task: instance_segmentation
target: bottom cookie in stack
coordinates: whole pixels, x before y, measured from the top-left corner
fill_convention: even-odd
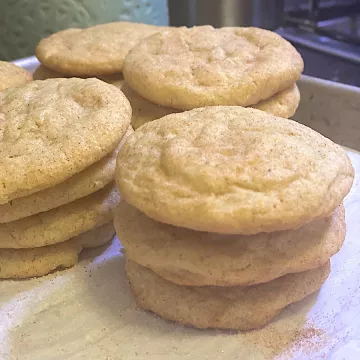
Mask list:
[[[345,237],[345,213],[342,205],[328,218],[318,219],[295,230],[284,231],[246,236],[242,235],[229,235],[199,232],[154,221],[122,200],[116,209],[114,220],[116,231],[124,247],[127,260],[126,269],[132,289],[140,306],[166,318],[201,328],[221,328],[247,330],[263,326],[289,304],[299,301],[320,288],[330,273],[330,257],[340,250]]]
[[[120,197],[118,192],[112,183],[95,193],[51,210],[28,217],[0,225],[0,278],[26,278],[44,275],[58,268],[65,268],[74,265],[77,261],[77,257],[83,248],[100,246],[110,240],[114,234],[112,222],[113,216],[113,210],[119,202]]]
[[[270,282],[246,287],[241,286],[223,287],[211,287],[207,286],[199,287],[183,286],[172,283],[160,277],[150,270],[127,259],[126,266],[126,271],[133,292],[140,307],[152,311],[165,318],[200,328],[211,328],[245,330],[250,330],[264,326],[289,304],[299,301],[319,289],[326,280],[330,272],[330,261],[319,268],[298,273],[286,275]]]

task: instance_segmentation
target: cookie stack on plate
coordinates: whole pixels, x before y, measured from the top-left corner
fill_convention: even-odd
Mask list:
[[[99,246],[110,240],[114,233],[112,222],[112,210],[119,202],[119,195],[113,183],[117,152],[129,131],[131,112],[130,104],[123,94],[114,87],[97,79],[74,79],[51,79],[43,81],[34,81],[24,85],[1,92],[0,116],[2,120],[0,150],[0,278],[23,278],[43,275],[59,267],[68,267],[76,264],[78,253],[85,247]]]
[[[36,70],[34,74],[34,79],[41,80],[50,78],[69,77],[81,77],[85,78],[94,77],[100,78],[104,81],[117,85],[121,84],[122,76],[122,70],[125,57],[132,47],[137,44],[139,40],[153,34],[162,28],[154,25],[125,22],[115,22],[111,23],[98,25],[84,29],[77,29],[73,28],[60,31],[40,41],[36,49],[35,53],[41,64]]]
[[[132,124],[135,129],[147,122],[158,118],[158,116],[205,106],[230,105],[250,106],[284,118],[290,118],[295,112],[301,99],[296,83],[303,71],[303,62],[301,56],[292,45],[276,33],[258,28],[243,28],[239,27],[215,29],[209,25],[190,28],[168,28],[144,39],[134,46],[125,59],[123,71],[127,86],[134,90],[129,95],[123,90],[131,102],[136,97],[138,107],[133,105],[134,111]]]
[[[350,160],[342,148],[313,130],[295,122],[273,116],[258,110],[240,107],[215,106],[196,109],[178,114],[172,114],[144,125],[130,136],[118,155],[115,179],[123,199],[115,210],[115,226],[117,234],[125,249],[126,269],[132,290],[140,307],[150,310],[166,318],[201,328],[222,328],[246,330],[262,327],[288,305],[298,301],[319,289],[328,277],[330,270],[330,259],[342,246],[346,232],[342,201],[352,185],[354,173]]]

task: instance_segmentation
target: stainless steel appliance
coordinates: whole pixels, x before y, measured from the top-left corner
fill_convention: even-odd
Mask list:
[[[294,44],[302,55],[305,61],[305,73],[310,75],[341,82],[356,86],[360,86],[360,0],[286,0],[284,9],[283,20],[283,26],[277,30],[279,34],[286,38]]]
[[[270,29],[275,29],[280,25],[282,16],[282,11],[284,7],[284,0],[200,0],[168,0],[169,13],[170,21],[170,25],[177,26],[185,25],[189,26],[209,24],[215,27],[232,26],[255,26]]]
[[[256,26],[277,31],[281,35],[293,43],[302,55],[305,61],[305,74],[353,85],[360,86],[360,0],[224,0],[168,0],[169,8],[170,24],[176,26],[190,26],[208,24],[218,27],[225,26]]]

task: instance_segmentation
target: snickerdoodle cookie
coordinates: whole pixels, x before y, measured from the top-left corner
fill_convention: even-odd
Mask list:
[[[27,71],[9,62],[4,61],[0,61],[0,91],[10,87],[13,87],[25,84],[32,80],[32,75]]]
[[[8,223],[0,224],[0,249],[5,248],[16,249],[40,247],[60,243],[89,230],[107,223],[113,219],[113,210],[117,205],[120,199],[120,195],[113,185],[114,184],[110,184],[95,193],[54,209]]]
[[[179,112],[179,110],[158,105],[150,102],[130,88],[125,81],[124,84],[120,84],[119,88],[121,89],[130,102],[132,109],[132,114],[131,125],[135,130],[146,123],[160,118],[166,115]],[[300,93],[295,83],[294,85],[282,91],[268,99],[260,102],[251,106],[252,108],[256,108],[279,117],[288,118],[294,115],[300,102]]]
[[[123,74],[127,83],[136,91],[151,102],[164,106],[185,110],[212,105],[234,105],[249,106],[267,99],[283,90],[292,86],[299,78],[303,70],[303,61],[300,55],[292,45],[280,36],[273,32],[257,28],[243,28],[239,27],[215,29],[209,25],[190,28],[172,28],[157,33],[143,40],[130,51],[124,62]]]
[[[28,278],[38,276],[43,276],[56,269],[71,267],[77,263],[79,254],[83,249],[100,246],[111,240],[114,235],[114,228],[112,222],[100,226],[83,233],[71,239],[61,243],[36,248],[24,249],[0,249],[0,278]]]
[[[319,267],[326,263],[332,255],[338,252],[344,240],[346,229],[343,205],[336,209],[332,217],[316,220],[298,229],[271,233],[263,233],[249,236],[237,235],[225,235],[201,232],[180,228],[154,221],[122,200],[116,209],[114,221],[117,234],[125,249],[127,258],[150,269],[166,280],[182,285],[194,286],[211,285],[222,286],[249,285],[266,282],[290,273],[300,272]]]
[[[86,196],[99,190],[114,180],[114,176],[116,164],[116,159],[118,151],[128,136],[134,132],[130,126],[127,132],[116,149],[105,157],[79,173],[74,175],[63,182],[50,188],[47,188],[43,190],[24,197],[15,199],[5,204],[0,204],[0,223],[4,223],[13,221],[55,208]]]
[[[67,74],[75,76],[93,76],[117,73],[122,71],[124,59],[130,50],[142,39],[159,31],[162,27],[144,24],[128,22],[116,22],[98,25],[84,29],[72,28],[60,31],[46,38],[41,40],[36,49],[36,55],[40,62],[49,68],[63,74]]]
[[[220,106],[201,108],[177,114],[171,114],[142,126],[130,136],[118,154],[116,174],[117,184],[124,199],[153,219],[176,226],[202,231],[235,234],[252,234],[277,231],[297,228],[317,218],[329,216],[341,202],[350,189],[354,178],[354,170],[343,148],[311,129],[294,121],[278,118],[261,111],[249,108]]]
[[[41,81],[33,81],[20,87],[8,89],[1,93],[0,104],[0,115],[2,122],[0,144],[0,203],[4,204],[15,198],[23,197],[58,184],[95,163],[114,150],[126,132],[131,121],[131,107],[125,96],[115,87],[97,79],[73,79],[52,79]]]
[[[246,287],[239,286],[229,287],[193,287],[177,285],[163,279],[150,270],[127,259],[126,270],[130,283],[138,305],[144,309],[149,310],[167,319],[201,328],[219,328],[243,330],[250,330],[264,326],[289,304],[299,301],[319,289],[326,280],[330,272],[330,262],[319,268],[298,273],[287,275],[267,283]]]

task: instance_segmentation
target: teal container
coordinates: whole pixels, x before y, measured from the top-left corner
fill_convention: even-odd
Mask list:
[[[168,9],[166,0],[49,0],[0,0],[0,59],[9,61],[33,55],[37,44],[43,38],[57,31],[71,27],[77,27],[81,28],[103,23],[122,20],[161,25],[168,25]]]

